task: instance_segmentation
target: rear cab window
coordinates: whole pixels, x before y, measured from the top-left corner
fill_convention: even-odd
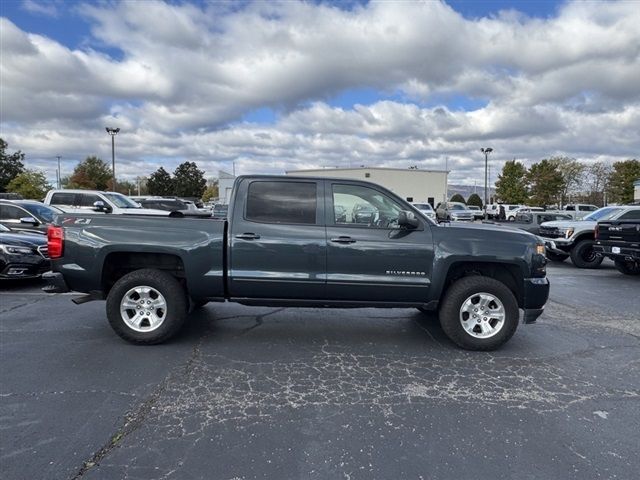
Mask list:
[[[317,224],[318,186],[317,182],[256,180],[249,183],[245,212],[245,220],[253,222],[279,224],[292,224],[313,225]]]

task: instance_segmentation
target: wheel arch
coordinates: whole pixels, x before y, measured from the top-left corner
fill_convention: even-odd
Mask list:
[[[164,271],[170,274],[178,280],[186,290],[186,279],[184,261],[179,255],[170,253],[154,252],[119,251],[107,253],[102,261],[101,280],[101,286],[105,296],[117,281],[125,275],[133,271],[148,268]]]

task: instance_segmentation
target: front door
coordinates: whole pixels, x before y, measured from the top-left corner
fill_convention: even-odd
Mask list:
[[[328,299],[389,302],[427,302],[433,259],[433,246],[430,223],[421,218],[419,227],[412,230],[398,227],[398,214],[407,207],[383,189],[344,181],[328,181],[326,185],[327,259],[327,293]]]
[[[229,280],[231,297],[269,298],[278,299],[323,299],[326,293],[326,235],[324,223],[324,186],[322,181],[308,180],[262,179],[247,179],[240,182],[233,209],[230,236]]]

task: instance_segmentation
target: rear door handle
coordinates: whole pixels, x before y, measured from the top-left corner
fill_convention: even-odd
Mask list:
[[[235,236],[235,238],[240,239],[249,240],[253,240],[260,239],[260,235],[253,233],[243,233]]]
[[[349,244],[354,243],[357,241],[348,236],[340,236],[338,237],[330,238],[331,242],[338,243]]]

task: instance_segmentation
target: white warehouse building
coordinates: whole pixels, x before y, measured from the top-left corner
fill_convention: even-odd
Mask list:
[[[300,170],[287,171],[286,175],[297,176],[305,176],[352,179],[369,181],[380,185],[392,191],[409,202],[422,203],[431,203],[433,207],[438,203],[446,199],[446,195],[448,179],[448,172],[443,170],[429,170],[371,167],[360,167],[358,168],[335,168]]]

